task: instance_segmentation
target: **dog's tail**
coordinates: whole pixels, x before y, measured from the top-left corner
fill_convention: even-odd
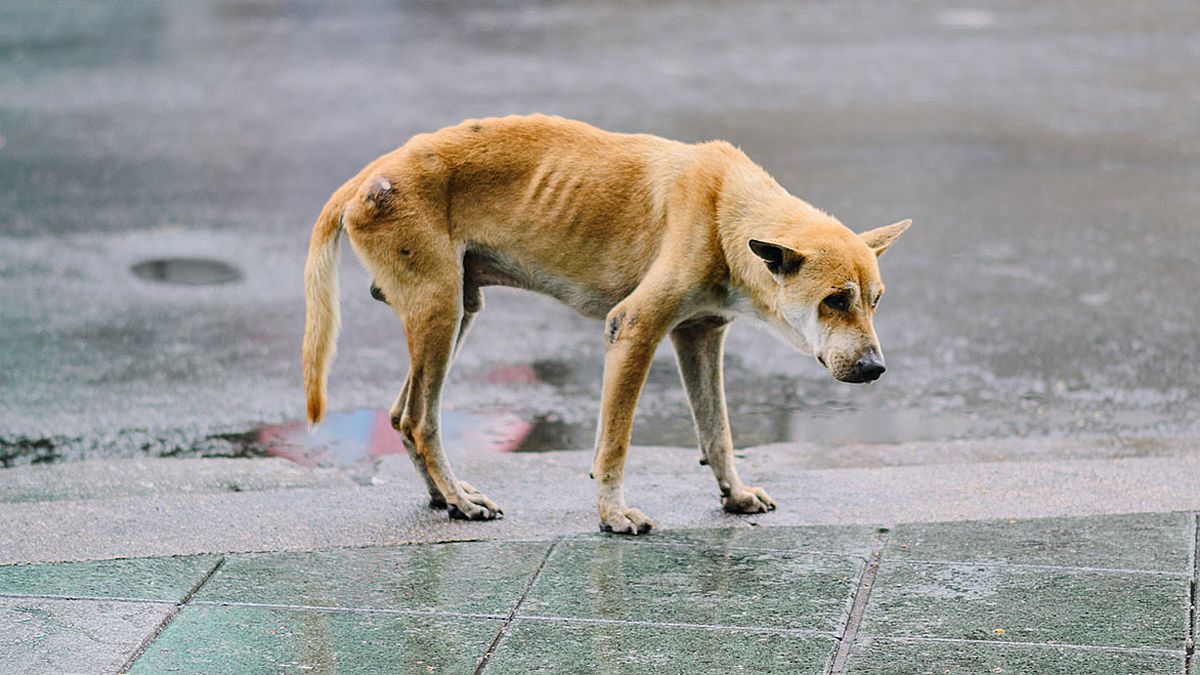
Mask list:
[[[310,425],[315,425],[322,419],[325,410],[327,373],[336,352],[336,342],[340,325],[338,272],[340,235],[342,231],[342,214],[352,192],[347,185],[334,194],[323,209],[313,228],[305,270],[306,322],[302,351],[303,376],[307,402],[307,418]]]

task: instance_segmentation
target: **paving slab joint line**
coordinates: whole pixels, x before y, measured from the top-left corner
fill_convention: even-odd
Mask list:
[[[118,672],[127,673],[134,663],[149,647],[181,611],[226,562],[226,556],[221,556],[210,568],[168,612],[164,618],[158,625],[138,646],[122,666]]]
[[[1200,526],[1197,513],[1193,512],[1190,517],[1190,534],[1188,558],[1188,565],[1190,574],[1189,589],[1189,602],[1188,635],[1185,641],[1185,675],[1192,675],[1194,667],[1194,660],[1197,613],[1197,603],[1200,599],[1197,595],[1197,550],[1200,545]]]
[[[1037,642],[989,639],[951,638],[928,636],[885,635],[873,635],[869,638],[874,641],[882,641],[907,643],[916,642],[973,645],[987,645],[1000,647],[1043,648],[1063,649],[1111,653],[1138,654],[1181,656],[1185,654],[1184,650],[1152,647],[1134,647],[1107,645],[1096,645],[1055,642]]]
[[[0,594],[0,599],[37,600],[89,601],[114,602],[160,605],[168,605],[176,603],[159,599],[138,598],[114,596],[96,596],[26,593],[22,594],[6,594]]]
[[[1177,572],[1162,570],[1153,570],[1122,568],[1111,568],[1023,563],[1012,563],[999,561],[977,560],[957,560],[905,558],[894,561],[899,564],[923,564],[953,566],[965,566],[998,567],[1053,571],[1113,574],[1120,574],[1192,578],[1195,574],[1191,572]]]
[[[527,598],[536,581],[540,576],[549,559],[563,539],[559,538],[553,541],[540,562],[530,577],[517,601],[497,631],[494,638],[487,648],[474,672],[474,675],[482,675],[490,661],[493,653],[507,632],[508,628],[516,616],[520,608]]]
[[[867,561],[855,592],[844,630],[839,641],[837,651],[830,664],[828,675],[840,675],[845,672],[851,649],[856,639],[883,556],[887,544],[890,528],[879,527],[874,537],[870,555]]]
[[[508,614],[494,614],[428,610],[358,607],[351,607],[332,605],[316,605],[251,602],[220,600],[195,600],[188,604],[195,606],[205,606],[268,609],[277,610],[333,613],[372,614],[423,617],[470,619],[501,620],[506,618]]]
[[[839,635],[830,631],[802,628],[789,628],[762,626],[747,626],[732,624],[708,624],[628,619],[605,619],[536,615],[525,614],[520,617],[523,621],[538,621],[554,623],[635,626],[643,627],[713,630],[793,635],[811,637],[828,637],[838,639]]]

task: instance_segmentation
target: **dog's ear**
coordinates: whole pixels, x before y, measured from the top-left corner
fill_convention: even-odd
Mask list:
[[[867,246],[874,250],[877,256],[881,256],[903,232],[907,230],[912,223],[911,219],[906,219],[896,223],[861,233],[859,236]]]
[[[765,262],[769,271],[777,277],[783,277],[798,272],[804,260],[803,255],[787,247],[778,244],[752,239],[748,242],[750,249]]]

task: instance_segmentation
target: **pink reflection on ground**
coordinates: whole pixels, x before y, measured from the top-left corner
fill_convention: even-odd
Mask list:
[[[257,438],[268,455],[282,457],[308,466],[325,465],[347,466],[372,462],[379,457],[406,452],[398,433],[392,428],[388,411],[363,409],[329,414],[320,426],[310,432],[305,422],[297,421],[262,427]],[[505,410],[478,412],[444,411],[442,415],[443,444],[451,451],[466,449],[475,451],[506,452],[516,449],[534,428],[532,423]]]

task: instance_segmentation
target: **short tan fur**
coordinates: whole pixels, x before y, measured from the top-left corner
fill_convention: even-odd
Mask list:
[[[581,122],[541,115],[470,120],[412,140],[374,161],[332,195],[314,226],[305,273],[307,312],[303,364],[309,422],[320,422],[326,407],[326,375],[334,354],[338,327],[337,248],[342,231],[375,281],[373,292],[399,314],[407,336],[411,368],[390,415],[429,491],[432,506],[447,506],[454,517],[489,520],[503,513],[493,501],[454,475],[443,451],[438,426],[441,391],[450,365],[484,299],[480,289],[490,285],[519,287],[553,296],[587,316],[603,319],[606,354],[600,418],[593,465],[602,528],[636,535],[654,526],[648,516],[624,503],[622,479],[635,408],[657,344],[669,335],[692,407],[703,459],[714,471],[726,510],[745,514],[773,509],[776,504],[763,490],[743,484],[735,469],[722,381],[723,338],[729,322],[740,315],[756,318],[805,354],[815,355],[837,380],[872,381],[883,372],[883,357],[871,321],[883,287],[876,260],[911,223],[904,221],[857,235],[826,213],[789,194],[739,150],[722,141],[689,145],[649,135],[608,133]]]

